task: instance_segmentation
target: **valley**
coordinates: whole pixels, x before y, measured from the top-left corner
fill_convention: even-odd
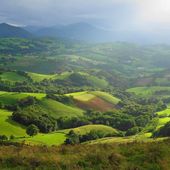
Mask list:
[[[137,145],[142,145],[142,147],[153,147],[161,144],[164,146],[169,139],[170,115],[170,96],[169,69],[166,63],[160,61],[165,59],[170,47],[160,46],[156,48],[153,46],[143,46],[119,42],[115,43],[96,44],[80,43],[73,41],[69,43],[64,40],[45,38],[40,39],[2,38],[0,40],[1,47],[0,50],[0,105],[0,142],[8,148],[12,146],[25,147],[25,151],[22,150],[23,154],[30,146],[40,153],[43,147],[47,147],[52,157],[51,149],[55,148],[59,158],[61,155],[59,148],[64,148],[66,153],[77,148],[81,150],[87,147],[91,150],[95,148],[111,147],[115,146],[116,152],[121,155],[120,150],[127,145],[131,146],[134,150],[134,154],[137,154]],[[76,162],[76,167],[82,167],[83,165]],[[163,59],[161,59],[157,56],[158,50]],[[59,161],[51,159],[54,164]],[[22,162],[22,167],[28,167]],[[114,163],[108,163],[109,167]],[[66,167],[70,165],[65,162]],[[97,149],[99,153],[103,151]],[[170,62],[168,58],[166,62]],[[119,156],[115,158],[119,160]],[[2,159],[7,160],[3,156]],[[161,166],[158,162],[157,166]],[[148,149],[145,154],[148,154]],[[101,158],[106,161],[106,158]]]

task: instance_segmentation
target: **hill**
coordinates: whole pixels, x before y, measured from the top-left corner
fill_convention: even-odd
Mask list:
[[[1,123],[0,133],[1,135],[5,135],[9,137],[12,135],[14,135],[16,137],[21,137],[26,136],[26,134],[25,127],[13,121],[11,118],[12,113],[6,110],[1,110],[0,108],[0,125]]]
[[[116,109],[116,105],[120,100],[117,98],[105,92],[95,91],[85,91],[83,92],[79,92],[67,94],[67,96],[71,96],[75,99],[77,106],[86,110],[87,109],[91,109],[101,111],[105,111],[112,110]]]
[[[13,26],[5,23],[1,23],[0,26],[0,36],[1,38],[8,37],[13,37],[26,38],[30,38],[34,36],[29,32],[20,27]]]
[[[0,75],[0,80],[2,81],[11,82],[9,83],[22,82],[28,80],[27,77],[24,76],[19,74],[20,73],[14,72],[6,71],[8,72],[2,72]]]
[[[46,94],[40,93],[26,93],[14,92],[10,92],[0,91],[0,102],[3,104],[8,104],[6,105],[12,104],[16,104],[18,100],[19,101],[21,99],[25,98],[29,96],[31,96],[35,97],[40,100],[46,96]]]
[[[103,125],[85,125],[87,126],[83,126],[76,128],[73,129],[75,133],[82,135],[86,134],[93,130],[96,131],[100,132],[105,135],[109,134],[110,133],[115,134],[115,136],[120,134],[119,133],[116,129],[115,129],[111,127]]]

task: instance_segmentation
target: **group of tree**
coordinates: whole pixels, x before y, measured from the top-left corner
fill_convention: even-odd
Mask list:
[[[56,101],[60,102],[64,104],[73,104],[73,97],[72,96],[60,95],[55,94],[51,93],[48,93],[46,96],[46,97]]]
[[[116,135],[112,133],[104,133],[98,130],[91,130],[91,131],[87,133],[82,135],[80,134],[75,133],[74,130],[70,130],[65,141],[65,144],[77,144],[82,143],[88,141],[94,140],[106,137],[112,137]]]

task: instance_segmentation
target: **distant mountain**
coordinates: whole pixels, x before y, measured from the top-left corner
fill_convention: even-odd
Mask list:
[[[57,37],[64,38],[72,39],[77,40],[81,40],[85,41],[96,42],[112,40],[114,38],[111,38],[111,32],[104,30],[94,26],[87,23],[74,23],[76,24],[72,24],[63,26],[55,26],[41,29],[35,32],[34,33],[39,36]]]
[[[5,23],[1,23],[3,24],[0,24],[0,38],[9,37],[16,37],[25,38],[29,38],[33,36],[31,33],[20,27],[13,26]]]

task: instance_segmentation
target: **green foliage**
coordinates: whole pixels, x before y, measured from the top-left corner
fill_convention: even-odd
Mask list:
[[[65,104],[73,104],[73,98],[71,95],[70,97],[63,95],[57,95],[51,94],[47,94],[47,96],[46,97],[57,101]]]
[[[134,127],[132,128],[127,130],[126,134],[124,135],[128,136],[135,135],[138,133],[139,133],[140,130],[139,127]]]
[[[0,140],[4,141],[8,140],[8,137],[5,135],[0,135]]]
[[[26,130],[26,133],[30,136],[34,136],[38,134],[39,132],[39,130],[37,126],[33,124],[32,124],[28,126]]]
[[[170,135],[170,121],[167,123],[162,127],[156,131],[154,132],[153,136],[156,137],[169,137]]]

